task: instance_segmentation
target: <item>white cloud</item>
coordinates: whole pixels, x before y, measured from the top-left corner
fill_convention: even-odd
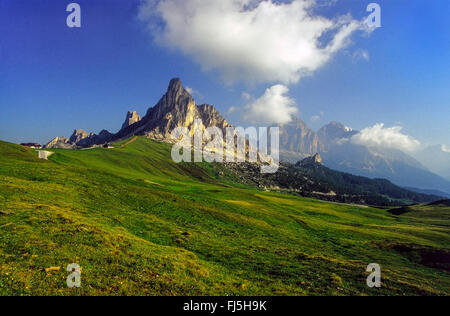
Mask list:
[[[185,89],[190,95],[191,93],[191,96],[196,96],[201,99],[203,99],[203,96],[199,91],[192,88],[188,86],[186,86]]]
[[[361,60],[368,61],[370,60],[370,55],[368,51],[363,49],[357,49],[352,55],[353,61],[356,62]]]
[[[245,92],[243,92],[241,96],[242,96],[243,99],[247,100],[247,101],[251,99],[252,97],[249,93]]]
[[[450,147],[446,146],[447,145],[442,145],[441,150],[446,153],[450,153]]]
[[[232,106],[228,109],[227,114],[228,115],[230,115],[234,113],[239,110],[239,108],[234,106]]]
[[[270,0],[143,0],[139,10],[139,18],[146,23],[158,43],[174,48],[193,58],[207,71],[218,70],[229,83],[237,81],[297,83],[303,76],[309,75],[329,61],[333,55],[349,44],[351,35],[358,30],[368,30],[363,22],[355,20],[348,15],[330,19],[312,14],[317,4],[315,0],[293,0],[289,2]]]
[[[321,120],[324,115],[324,113],[322,110],[319,114],[315,115],[313,115],[310,119],[311,122],[317,122]]]
[[[342,138],[338,140],[335,142],[339,145],[342,145],[350,141],[348,138]]]
[[[399,149],[405,151],[413,151],[417,149],[420,145],[419,141],[405,134],[401,133],[402,127],[398,126],[390,127],[391,128],[386,127],[381,123],[365,129],[351,138],[351,142],[355,144],[363,145],[368,146],[376,146],[388,148],[392,148]]]
[[[264,95],[249,104],[245,108],[245,113],[243,116],[244,120],[256,124],[282,124],[289,123],[292,119],[292,115],[296,114],[298,111],[295,100],[286,95],[290,91],[285,85],[274,85],[265,91]]]

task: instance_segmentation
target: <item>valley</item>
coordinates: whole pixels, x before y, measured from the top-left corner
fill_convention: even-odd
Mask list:
[[[358,1],[290,0],[185,0],[79,1],[73,2],[0,0],[0,235],[0,297],[93,296],[144,296],[152,311],[218,314],[248,312],[287,314],[305,309],[303,296],[450,296],[450,112],[448,40],[450,1],[430,2],[383,1],[369,4]]]

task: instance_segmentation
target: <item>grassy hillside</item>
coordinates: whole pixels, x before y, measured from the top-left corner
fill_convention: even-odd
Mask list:
[[[268,193],[235,183],[220,166],[201,164],[175,164],[170,159],[170,146],[139,138],[118,149],[97,149],[78,151],[55,150],[49,161],[38,160],[35,151],[0,141],[0,295],[280,295],[391,295],[414,294],[445,295],[450,293],[450,278],[448,266],[450,247],[450,207],[443,205],[409,207],[407,213],[330,203],[277,193]],[[380,263],[383,271],[383,288],[370,290],[366,285],[366,266],[373,262]],[[82,266],[82,288],[67,289],[65,268],[74,261]],[[45,271],[51,267],[60,267],[59,271]]]

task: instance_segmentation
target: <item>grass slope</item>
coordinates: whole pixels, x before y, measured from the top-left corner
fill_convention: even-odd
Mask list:
[[[329,203],[277,193],[268,193],[233,183],[231,177],[220,178],[217,166],[205,164],[175,164],[170,159],[170,146],[139,138],[118,149],[96,149],[79,151],[55,150],[49,161],[38,160],[35,151],[0,141],[0,295],[298,295],[392,295],[413,294],[445,295],[450,293],[450,277],[447,263],[450,246],[449,222],[450,210],[447,206],[417,206],[398,216],[385,210]],[[380,263],[383,271],[383,288],[367,289],[365,268],[372,262]],[[67,289],[65,268],[74,261],[82,266],[82,288]],[[59,271],[44,271],[51,267],[60,267]]]

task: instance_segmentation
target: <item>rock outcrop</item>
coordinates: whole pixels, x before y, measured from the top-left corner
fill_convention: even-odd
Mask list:
[[[44,148],[55,149],[75,149],[76,147],[76,145],[72,143],[71,143],[69,139],[65,137],[55,137],[55,138],[45,145]]]
[[[318,152],[320,148],[319,138],[317,134],[313,131],[299,118],[295,118],[292,122],[280,126],[280,146],[284,151],[291,152],[295,152],[304,154],[311,155]]]
[[[141,119],[141,118],[136,111],[129,111],[126,116],[125,122],[123,123],[122,128],[123,129],[124,129],[140,121]]]
[[[204,125],[208,127],[214,126],[219,128],[225,132],[225,131],[227,127],[231,127],[232,125],[227,122],[216,109],[214,106],[208,104],[205,104],[198,106],[198,110],[200,117],[202,120]]]
[[[106,130],[102,130],[99,134],[100,135],[93,134],[95,133],[88,134],[88,136],[83,138],[75,143],[76,146],[79,147],[83,148],[90,147],[98,145],[102,145],[108,142],[112,137],[114,135]]]
[[[318,153],[313,156],[306,158],[296,164],[298,166],[305,167],[309,167],[320,166],[323,164],[323,160],[320,154],[319,155]]]
[[[105,130],[101,131],[99,135],[92,133],[88,133],[83,130],[75,130],[70,138],[62,137],[57,137],[50,141],[44,148],[65,149],[69,149],[86,148],[107,143],[112,138],[113,134]]]
[[[69,139],[69,142],[73,144],[76,144],[88,138],[92,138],[95,134],[90,134],[85,131],[81,129],[77,129],[79,130],[75,130],[72,135]]]

